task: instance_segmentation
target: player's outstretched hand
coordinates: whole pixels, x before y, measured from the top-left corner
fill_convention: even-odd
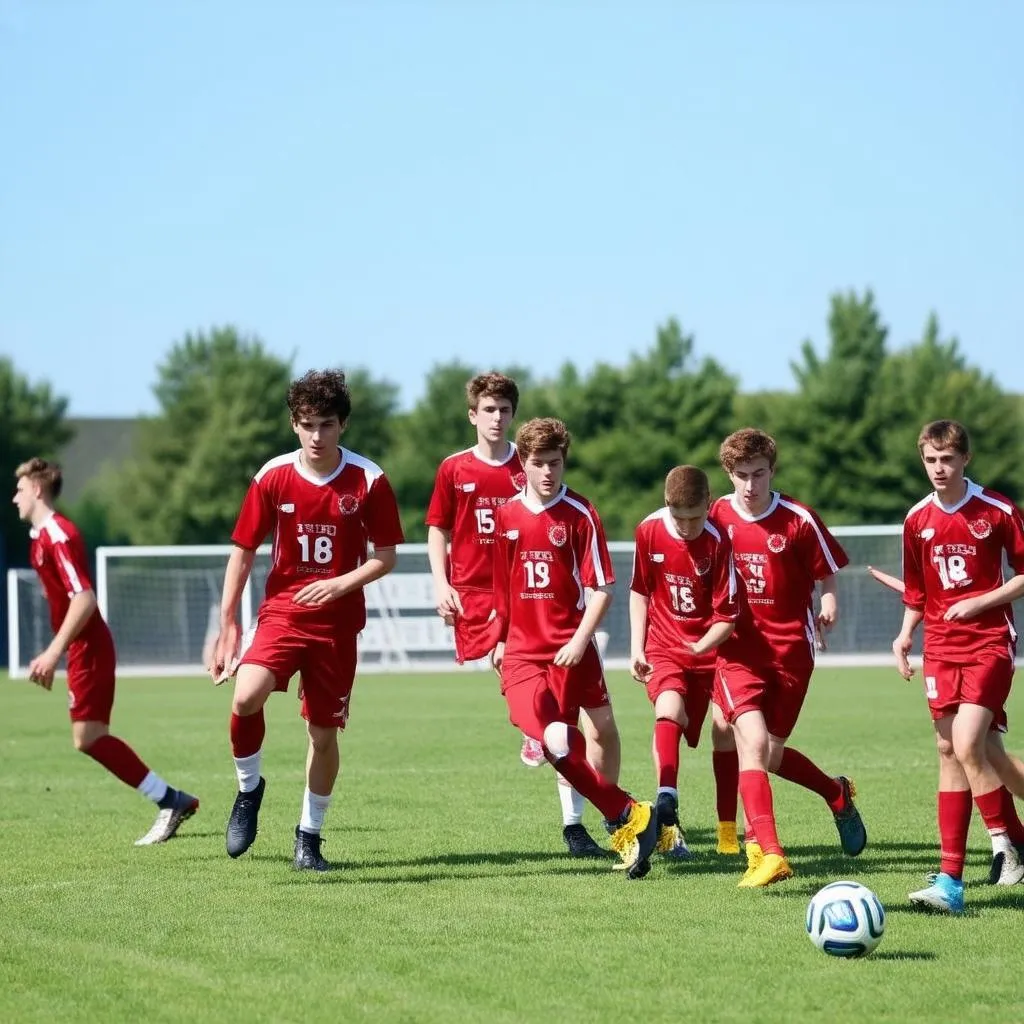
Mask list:
[[[909,656],[912,646],[912,638],[901,633],[893,642],[892,649],[896,659],[898,673],[906,680],[910,680],[914,674],[914,670],[909,661]]]
[[[558,651],[554,657],[553,662],[556,666],[563,667],[569,667],[577,665],[582,660],[588,641],[583,642],[573,639],[566,644]]]
[[[448,585],[444,589],[436,591],[436,611],[448,626],[454,625],[455,618],[464,614],[460,596],[455,589]]]
[[[868,566],[867,571],[876,581],[896,592],[902,594],[905,590],[905,586],[902,580],[878,569],[872,566]]]
[[[647,661],[645,653],[641,651],[633,654],[631,658],[630,671],[633,678],[638,682],[646,684],[653,672],[653,666]]]
[[[233,675],[238,666],[238,652],[240,641],[240,632],[237,624],[233,622],[230,626],[221,629],[214,647],[213,654],[209,670],[214,685],[220,685]]]
[[[29,679],[47,691],[51,690],[56,669],[60,656],[54,656],[48,651],[44,651],[30,662],[28,669]]]
[[[321,606],[342,597],[344,592],[340,585],[340,578],[330,578],[314,581],[301,588],[292,598],[294,604],[305,606]]]

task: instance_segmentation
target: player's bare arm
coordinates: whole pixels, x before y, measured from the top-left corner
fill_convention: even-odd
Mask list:
[[[392,546],[375,549],[374,554],[364,563],[355,569],[338,577],[318,580],[306,585],[294,595],[293,600],[295,604],[306,606],[319,606],[327,604],[364,587],[391,572],[397,563],[397,548]]]
[[[581,660],[598,627],[606,614],[612,599],[611,588],[606,586],[593,589],[582,618],[571,640],[556,653],[553,662],[556,666],[569,667],[578,664]]]
[[[444,620],[446,625],[453,625],[455,616],[463,614],[463,610],[460,597],[449,581],[446,567],[448,547],[451,539],[451,532],[435,526],[428,526],[427,546],[429,562],[434,585],[437,614]]]
[[[644,648],[647,624],[649,597],[631,590],[629,598],[630,646],[630,673],[637,682],[646,683],[653,672],[653,666],[648,662]]]
[[[836,574],[831,574],[820,581],[820,605],[819,612],[815,619],[816,646],[821,652],[827,649],[827,634],[835,625],[838,619],[837,580]]]
[[[727,640],[735,631],[736,626],[734,622],[728,621],[719,621],[712,624],[705,633],[698,641],[686,644],[691,654],[699,656],[715,649]]]
[[[905,592],[905,587],[903,581],[896,577],[882,571],[872,566],[868,566],[867,571],[870,576],[878,582],[892,590],[901,594]]]
[[[902,627],[899,634],[893,642],[892,648],[895,656],[899,674],[906,680],[910,680],[914,674],[914,670],[909,661],[909,656],[913,642],[913,633],[924,617],[923,611],[905,607]]]
[[[999,587],[987,593],[956,602],[944,613],[945,621],[962,621],[971,619],[992,608],[1015,601],[1024,595],[1024,575],[1017,575]]]
[[[58,631],[48,647],[29,663],[29,679],[47,690],[51,689],[56,669],[60,659],[73,641],[80,633],[96,609],[97,601],[94,593],[90,588],[76,594],[71,600],[66,614]]]
[[[236,669],[241,636],[238,621],[238,612],[243,591],[251,572],[256,552],[235,544],[227,562],[222,593],[220,617],[220,627],[209,671],[215,685],[221,685]]]
[[[491,664],[493,669],[500,677],[505,651],[505,641],[499,641],[491,653]]]

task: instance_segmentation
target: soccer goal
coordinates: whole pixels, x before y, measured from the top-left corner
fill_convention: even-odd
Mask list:
[[[95,552],[97,601],[116,638],[121,675],[195,675],[203,672],[217,627],[221,586],[230,546],[102,547]],[[436,615],[426,544],[401,545],[396,571],[367,588],[368,622],[360,638],[361,668],[370,670],[447,671],[454,669],[453,633]],[[829,651],[819,657],[822,664],[889,664],[891,640],[900,627],[901,599],[869,578],[865,570],[870,564],[896,575],[900,574],[900,525],[833,528],[852,561],[839,577],[840,620],[829,638]],[[51,635],[47,608],[34,573],[30,570],[8,571],[9,643],[11,676],[22,676],[32,656],[45,648]],[[625,667],[629,655],[628,590],[633,554],[632,542],[610,543],[616,576],[615,597],[605,624],[605,658],[610,667]],[[241,605],[241,625],[247,629],[256,616],[270,564],[270,547],[260,548]]]

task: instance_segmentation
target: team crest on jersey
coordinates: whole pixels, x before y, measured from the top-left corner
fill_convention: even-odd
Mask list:
[[[773,553],[780,553],[785,549],[786,543],[786,539],[784,535],[778,534],[770,534],[767,539],[767,549]]]
[[[705,557],[695,561],[694,566],[698,575],[707,575],[711,568],[711,559],[706,557]]]
[[[977,539],[981,540],[987,538],[992,533],[992,526],[991,522],[985,519],[977,519],[968,523],[968,528],[971,534]]]
[[[525,472],[520,471],[513,474],[511,478],[513,484],[519,491],[526,487],[527,480]]]
[[[920,538],[925,541],[929,540],[933,537],[935,533],[934,529],[929,527],[924,529],[920,532]]]
[[[358,510],[359,504],[358,499],[355,494],[347,493],[338,497],[338,507],[341,514],[346,515],[354,514]]]
[[[568,533],[565,524],[561,523],[556,523],[549,528],[548,535],[549,539],[554,546],[559,547],[564,546],[568,538]]]

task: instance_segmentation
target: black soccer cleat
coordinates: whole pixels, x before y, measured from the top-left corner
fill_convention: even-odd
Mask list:
[[[840,776],[835,779],[842,787],[844,799],[843,809],[833,814],[843,852],[848,856],[856,857],[863,851],[867,843],[867,833],[860,814],[855,805],[856,785],[846,776]]]
[[[693,856],[687,845],[685,835],[679,822],[677,798],[667,792],[660,792],[657,796],[655,806],[658,828],[658,836],[656,851],[670,858],[680,860],[690,860]]]
[[[589,833],[583,824],[578,823],[563,826],[563,838],[567,846],[570,856],[580,858],[606,859],[610,854],[598,845]]]
[[[261,777],[255,790],[248,792],[239,792],[236,796],[226,831],[226,850],[230,857],[237,858],[246,852],[255,840],[258,830],[258,815],[265,789],[265,779]]]
[[[331,870],[331,866],[323,857],[321,853],[322,836],[318,833],[307,833],[297,826],[295,832],[294,869],[299,870],[308,870],[322,872]]]

